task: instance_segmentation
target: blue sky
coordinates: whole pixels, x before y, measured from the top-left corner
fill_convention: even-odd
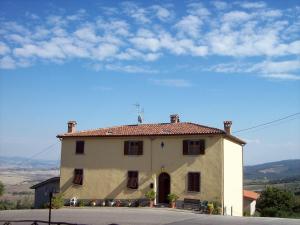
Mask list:
[[[296,1],[143,1],[134,2],[98,1],[8,1],[2,0],[0,4],[0,96],[0,155],[30,157],[50,145],[57,142],[56,135],[65,131],[67,120],[77,120],[79,129],[90,129],[115,125],[136,123],[136,110],[133,104],[140,103],[145,110],[145,123],[168,122],[170,113],[178,113],[183,121],[189,121],[221,128],[224,120],[232,120],[235,131],[295,113],[300,111],[300,4]],[[270,126],[236,134],[248,142],[244,155],[246,164],[251,164],[291,158],[300,158],[300,120],[298,115]],[[47,151],[35,157],[47,159],[60,159],[60,146],[58,142]]]

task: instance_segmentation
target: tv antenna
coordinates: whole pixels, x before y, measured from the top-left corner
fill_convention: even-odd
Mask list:
[[[134,104],[135,108],[136,106],[137,116],[138,124],[142,124],[144,119],[144,108],[141,108],[140,104],[138,103]]]

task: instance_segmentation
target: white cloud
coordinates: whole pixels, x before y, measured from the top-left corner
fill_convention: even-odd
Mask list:
[[[239,3],[242,8],[251,9],[255,9],[262,8],[266,7],[266,3],[261,1],[262,2],[256,2],[252,1],[254,2],[245,2]]]
[[[279,73],[275,73],[277,74],[263,74],[262,76],[266,78],[269,78],[279,80],[277,79],[282,80],[300,80],[300,76],[293,74]]]
[[[225,22],[231,22],[229,23],[239,22],[239,23],[249,20],[252,16],[249,14],[245,12],[241,11],[232,11],[230,12],[229,12],[225,14],[224,13],[223,20]]]
[[[0,58],[0,68],[3,69],[14,69],[16,66],[16,64],[14,60],[9,56],[5,56],[2,58]]]
[[[216,65],[209,68],[208,70],[220,73],[229,73],[250,74],[254,74],[263,77],[271,79],[284,80],[299,80],[300,78],[299,71],[300,73],[300,60],[273,61],[268,60],[260,63],[238,63],[240,62],[232,63],[225,63]]]
[[[189,15],[184,17],[179,21],[179,22],[175,24],[175,29],[176,27],[180,35],[185,34],[186,34],[194,38],[198,37],[200,32],[201,27],[203,23],[201,19],[198,17],[193,15]]]
[[[159,5],[155,5],[151,7],[154,11],[156,15],[156,17],[162,21],[166,21],[170,19],[171,19],[172,15],[172,13],[166,8]]]
[[[133,65],[120,65],[110,64],[106,64],[105,66],[104,64],[104,69],[112,71],[122,72],[129,73],[140,73],[144,74],[151,73],[157,73],[157,71],[152,69],[147,68]]]
[[[183,79],[149,79],[149,81],[156,85],[161,86],[173,87],[182,88],[189,87],[193,85],[188,81]]]
[[[10,51],[10,49],[5,43],[1,42],[0,43],[0,55],[4,55],[9,53]]]
[[[136,38],[130,38],[130,42],[134,44],[135,47],[141,49],[145,50],[149,50],[153,52],[155,52],[159,50],[160,48],[160,41],[158,39],[154,38],[134,37]]]
[[[98,60],[103,60],[112,57],[114,57],[118,51],[118,47],[114,45],[106,43],[102,44],[101,44],[96,48],[92,50],[93,54],[94,57]]]
[[[213,1],[212,4],[219,10],[223,10],[227,8],[228,6],[229,5],[225,2],[221,1]]]
[[[94,30],[91,26],[85,26],[87,27],[83,27],[75,31],[74,34],[80,39],[84,41],[93,42],[97,42],[97,37]]]

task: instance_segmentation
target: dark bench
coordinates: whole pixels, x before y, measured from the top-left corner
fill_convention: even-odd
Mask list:
[[[201,203],[200,199],[192,199],[184,198],[183,204],[183,208],[186,209],[200,210]]]

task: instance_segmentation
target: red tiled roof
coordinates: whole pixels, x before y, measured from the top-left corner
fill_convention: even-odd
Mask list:
[[[187,134],[185,135],[200,134],[224,134],[224,131],[216,128],[208,127],[192,123],[182,122],[177,123],[165,123],[149,124],[129,125],[125,125],[106,128],[101,128],[93,130],[82,131],[71,133],[67,133],[57,136],[60,137],[68,137],[73,136],[71,137],[86,136],[102,136],[100,137],[107,136],[148,136],[157,135],[161,136],[172,135],[182,135]]]
[[[244,189],[243,194],[244,198],[253,199],[253,200],[257,200],[259,196],[259,194],[253,191],[245,190]]]
[[[227,134],[223,130],[216,128],[209,127],[193,123],[187,122],[180,122],[176,123],[165,123],[149,124],[129,125],[125,125],[106,128],[102,128],[91,130],[81,131],[70,133],[61,134],[57,136],[58,138],[73,137],[108,137],[108,136],[112,137],[129,136],[161,136],[184,135],[192,135],[215,134]],[[229,138],[241,144],[246,144],[242,140],[230,135],[225,135]]]

